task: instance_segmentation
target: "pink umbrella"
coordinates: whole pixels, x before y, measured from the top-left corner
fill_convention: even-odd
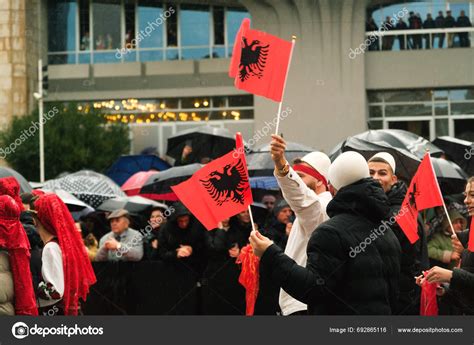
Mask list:
[[[149,170],[151,171],[144,171],[138,172],[131,176],[121,187],[122,190],[129,196],[131,196],[138,195],[140,191],[143,186],[147,181],[150,176],[157,173],[157,171],[153,170]]]

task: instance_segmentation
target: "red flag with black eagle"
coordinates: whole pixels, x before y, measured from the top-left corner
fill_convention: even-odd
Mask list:
[[[282,97],[286,80],[292,52],[293,43],[267,33],[261,31],[250,29],[250,20],[245,18],[242,23],[235,40],[232,57],[229,69],[229,76],[235,79],[235,86],[239,89],[245,90],[251,93],[269,98],[280,103]]]
[[[469,251],[474,253],[474,215],[471,219],[471,221],[469,233],[468,249]]]
[[[400,210],[396,217],[397,222],[411,243],[415,243],[419,238],[418,233],[418,225],[417,220],[419,211],[429,208],[443,205],[443,199],[431,161],[429,153],[426,153],[418,168],[418,169],[411,182]]]
[[[216,228],[219,222],[236,214],[246,210],[253,201],[249,180],[242,137],[240,133],[236,133],[236,149],[217,159],[209,163],[198,171],[189,179],[171,188],[180,200],[201,223],[209,230]]]

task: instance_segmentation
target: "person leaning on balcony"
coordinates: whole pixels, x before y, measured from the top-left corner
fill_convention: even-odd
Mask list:
[[[448,10],[445,19],[444,27],[447,28],[453,28],[456,26],[456,22],[455,18],[451,15],[451,11]],[[447,35],[448,47],[451,48],[453,47],[454,42],[454,38],[455,34],[453,33],[448,33]]]
[[[394,40],[394,36],[390,35],[387,35],[383,37],[382,42],[382,49],[385,50],[392,50],[392,48]],[[391,22],[391,17],[387,16],[386,19],[387,20],[383,23],[383,27],[387,28],[386,29],[386,31],[391,31],[395,29],[394,25]]]
[[[402,18],[399,18],[399,20],[396,25],[396,30],[407,30],[408,28],[407,24],[404,22]],[[405,35],[398,35],[398,39],[400,47],[400,50],[402,50],[406,49],[406,43],[405,45],[406,40],[405,39]]]
[[[442,11],[440,11],[439,10],[438,15],[435,20],[435,26],[437,29],[441,29],[445,28],[445,18]],[[437,33],[438,41],[438,48],[442,48],[444,43],[445,35],[445,33],[439,33],[438,35]]]
[[[457,20],[456,25],[458,27],[472,27],[472,25],[469,18],[465,15],[465,11],[464,10],[460,12],[460,15]],[[469,47],[470,45],[469,32],[461,32],[460,34],[459,32],[460,46],[463,47]]]
[[[423,24],[423,29],[432,29],[436,27],[435,21],[433,19],[430,13],[429,14],[428,12],[427,17]],[[431,41],[430,38],[430,34],[426,34],[424,35],[425,41],[425,48],[427,49],[431,49],[432,45],[433,47],[434,39],[435,35],[433,33],[431,36]]]

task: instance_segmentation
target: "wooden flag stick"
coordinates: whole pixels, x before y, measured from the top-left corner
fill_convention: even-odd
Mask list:
[[[275,134],[278,135],[279,131],[280,118],[281,114],[282,107],[284,94],[285,92],[288,74],[290,67],[292,59],[293,52],[296,40],[296,36],[292,36],[292,45],[289,58],[287,71],[286,73],[285,80],[282,93],[282,99],[279,103],[277,117],[277,121],[275,130]]]
[[[252,212],[251,207],[251,205],[248,205],[248,209],[250,217],[252,228],[252,230],[258,230],[255,227],[255,225]]]

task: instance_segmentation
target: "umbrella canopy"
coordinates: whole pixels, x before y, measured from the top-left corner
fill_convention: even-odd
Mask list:
[[[432,158],[433,167],[439,183],[443,195],[448,195],[462,193],[465,189],[466,184],[468,176],[456,163],[440,158]]]
[[[41,189],[46,193],[53,193],[57,195],[66,205],[71,212],[81,211],[86,208],[92,210],[90,211],[94,211],[94,209],[90,206],[84,202],[80,200],[70,193],[64,190],[60,189],[51,190],[45,189]]]
[[[474,146],[473,142],[463,140],[448,136],[443,136],[435,139],[433,143],[444,151],[446,155],[446,158],[456,163],[470,176],[474,175],[474,155]]]
[[[276,179],[274,176],[259,176],[255,177],[250,177],[250,184],[251,188],[255,189],[272,190],[279,190],[280,188]]]
[[[229,152],[235,148],[235,135],[228,130],[223,128],[217,128],[209,126],[204,126],[183,131],[182,131],[173,136],[168,138],[167,155],[176,159],[180,159],[185,145],[191,146],[193,150],[190,159],[191,162],[200,162],[202,158],[207,157],[214,159],[219,157]]]
[[[270,151],[270,145],[267,143],[257,147],[253,150],[247,156],[247,160],[249,175],[250,177],[261,176],[273,176],[274,167],[274,163],[271,158]],[[290,163],[296,158],[300,158],[309,153],[315,151],[314,149],[308,146],[301,144],[293,142],[287,142],[287,147],[285,151],[285,156]]]
[[[28,182],[21,174],[14,170],[10,168],[4,167],[0,167],[0,178],[8,177],[12,176],[13,177],[17,180],[20,185],[20,193],[31,193],[33,189],[32,188]]]
[[[149,170],[151,171],[144,171],[138,172],[133,175],[123,184],[121,188],[127,195],[131,196],[139,194],[140,190],[150,177],[158,172],[154,170]]]
[[[384,129],[380,130],[371,130],[352,136],[358,139],[362,139],[369,142],[377,144],[385,144],[392,147],[403,149],[408,151],[420,159],[422,159],[427,150],[429,150],[432,156],[440,156],[443,152],[442,150],[422,137],[408,131],[393,129]]]
[[[90,170],[82,170],[58,179],[50,180],[45,183],[44,188],[52,190],[58,189],[62,189],[72,194],[79,199],[89,205],[95,208],[102,204],[105,200],[120,196],[126,196],[117,184],[106,176]]]
[[[96,209],[100,211],[111,212],[118,209],[125,209],[131,213],[136,214],[148,211],[155,207],[159,207],[165,210],[167,209],[167,205],[148,199],[144,198],[140,196],[134,196],[130,197],[126,196],[124,197],[118,197],[104,201],[104,202]]]
[[[203,164],[193,164],[171,168],[162,172],[158,172],[150,176],[145,184],[140,191],[140,195],[155,200],[161,200],[178,201],[177,197],[171,189],[171,187],[180,183],[186,180],[190,177],[197,171],[203,167]]]
[[[160,171],[165,170],[171,167],[167,162],[155,155],[123,155],[107,170],[106,175],[119,185],[123,185],[131,176],[138,172],[143,171],[155,170]]]
[[[396,172],[397,177],[403,180],[407,183],[409,183],[416,172],[420,161],[416,156],[404,149],[392,147],[386,144],[382,143],[377,144],[364,140],[353,137],[349,137],[349,138],[336,146],[331,152],[329,156],[332,162],[342,153],[348,151],[354,151],[358,152],[368,160],[374,155],[379,152],[388,152],[394,157],[396,166]]]

